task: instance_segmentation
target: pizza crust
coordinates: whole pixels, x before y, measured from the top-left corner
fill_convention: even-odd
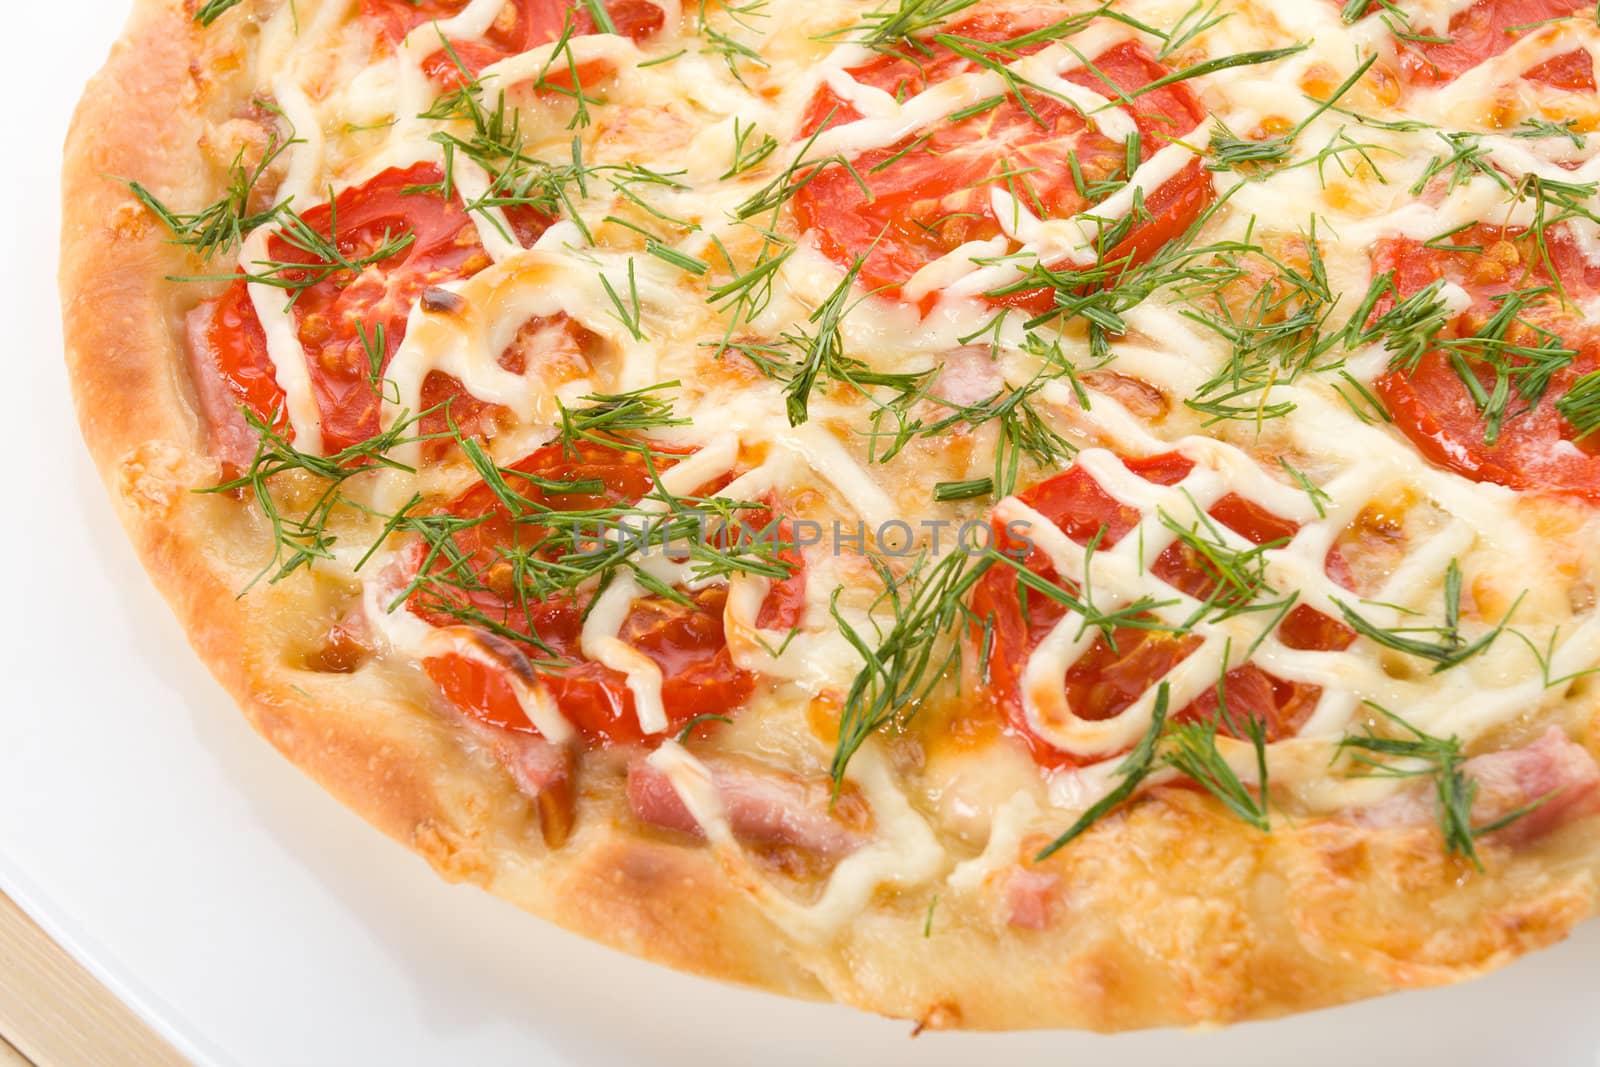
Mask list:
[[[930,913],[927,895],[879,896],[834,938],[815,943],[784,931],[713,849],[633,824],[615,788],[595,787],[580,798],[575,836],[554,852],[544,846],[530,805],[505,773],[390,672],[315,673],[283,653],[297,614],[326,607],[310,579],[238,596],[254,569],[225,551],[239,518],[224,500],[191,492],[216,482],[181,345],[185,293],[163,277],[193,270],[115,175],[138,179],[170,203],[205,203],[218,185],[199,149],[209,111],[199,64],[208,46],[181,0],[138,0],[126,33],[80,105],[66,145],[61,282],[68,361],[83,434],[141,558],[204,661],[265,739],[339,799],[451,880],[470,881],[579,934],[684,970],[801,997],[828,998],[928,1026],[981,1029],[1064,1026],[1109,1030],[1264,1019],[1373,995],[1469,979],[1561,938],[1600,903],[1600,818],[1587,818],[1522,849],[1484,845],[1488,876],[1465,877],[1461,861],[1443,854],[1433,826],[1376,830],[1333,818],[1257,833],[1194,792],[1158,787],[1044,865],[1064,887],[1054,920],[1042,931],[1009,929],[986,893],[944,893]],[[1600,723],[1592,717],[1571,727],[1592,754],[1600,754]]]

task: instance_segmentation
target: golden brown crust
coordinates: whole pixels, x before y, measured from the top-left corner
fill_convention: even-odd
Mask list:
[[[1600,895],[1600,820],[1588,819],[1521,850],[1485,845],[1488,876],[1474,877],[1441,850],[1432,827],[1373,830],[1335,819],[1259,834],[1187,790],[1160,789],[1101,825],[1046,866],[1061,879],[1060,909],[1046,930],[1011,929],[984,904],[952,894],[929,915],[926,898],[880,898],[829,942],[812,946],[785,933],[709,847],[640,831],[618,816],[615,795],[584,795],[574,837],[553,853],[539,840],[536,817],[506,774],[384,673],[319,674],[285,656],[285,609],[310,604],[304,589],[235,595],[253,573],[226,550],[227,502],[190,492],[215,480],[184,368],[178,299],[164,276],[190,269],[115,176],[133,177],[174,202],[200,202],[215,184],[196,146],[205,134],[207,100],[193,68],[203,46],[181,0],[140,0],[125,36],[86,94],[67,142],[61,282],[69,361],[83,433],[143,561],[205,661],[265,738],[344,802],[452,879],[472,881],[574,931],[675,967],[801,996],[827,997],[932,1026],[983,1028],[1074,1026],[1103,1030],[1265,1018],[1377,994],[1468,979],[1560,938],[1595,909]],[[1592,753],[1600,743],[1593,721],[1578,729]]]

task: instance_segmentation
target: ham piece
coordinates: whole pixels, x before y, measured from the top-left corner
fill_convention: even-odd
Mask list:
[[[842,859],[865,843],[863,835],[843,824],[829,812],[827,785],[808,782],[777,772],[728,763],[711,764],[712,781],[733,835],[747,844],[792,846],[829,860]],[[636,818],[651,825],[695,835],[704,833],[666,774],[642,757],[630,764],[627,789],[629,803]]]

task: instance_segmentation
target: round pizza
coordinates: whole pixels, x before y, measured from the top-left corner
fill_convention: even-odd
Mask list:
[[[438,869],[622,950],[694,972],[942,1027],[1124,1029],[1262,1018],[1479,975],[1562,937],[1600,904],[1600,331],[1600,34],[1593,6],[1563,0],[393,0],[138,0],[123,40],[85,98],[67,143],[62,286],[70,368],[84,434],[142,558],[202,657],[268,741],[343,801]]]

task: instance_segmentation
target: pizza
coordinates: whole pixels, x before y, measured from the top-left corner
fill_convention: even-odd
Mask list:
[[[1260,1019],[1480,975],[1566,935],[1600,900],[1600,328],[1600,108],[1595,11],[1572,0],[700,0],[138,0],[123,39],[83,100],[66,147],[62,285],[68,356],[83,432],[134,543],[203,658],[268,742],[434,869],[622,950],[692,972],[948,1028],[1133,1028]]]

